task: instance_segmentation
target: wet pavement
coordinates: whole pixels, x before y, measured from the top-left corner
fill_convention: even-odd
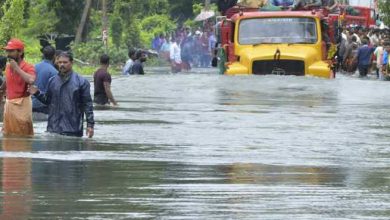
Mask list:
[[[390,92],[388,82],[356,79],[342,76],[335,80],[299,77],[263,76],[237,77],[222,76],[205,70],[196,74],[161,74],[157,68],[152,75],[118,78],[113,80],[113,91],[120,104],[119,108],[101,108],[95,110],[96,126],[96,136],[93,140],[62,137],[45,133],[46,122],[35,122],[36,135],[33,139],[1,138],[1,196],[0,219],[390,219]]]

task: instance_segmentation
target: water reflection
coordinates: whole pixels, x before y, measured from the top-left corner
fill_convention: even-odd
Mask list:
[[[290,166],[263,165],[262,164],[232,164],[232,165],[219,168],[223,171],[227,173],[228,181],[229,183],[240,184],[252,184],[273,185],[277,184],[286,185],[296,185],[294,186],[303,185],[320,185],[345,186],[345,180],[347,175],[346,170],[341,168],[321,167]]]
[[[32,201],[32,193],[31,170],[31,159],[19,158],[2,158],[2,171],[1,175],[2,191],[2,202],[0,219],[28,219],[29,214],[31,213]],[[3,138],[2,143],[2,152],[27,152],[31,151],[32,140],[28,139]]]

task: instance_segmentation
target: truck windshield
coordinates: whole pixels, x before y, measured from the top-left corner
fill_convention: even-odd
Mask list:
[[[263,44],[272,43],[286,43],[290,44],[299,43],[304,43],[311,44],[316,43],[318,38],[317,35],[316,21],[312,18],[256,18],[252,19],[245,19],[240,22],[238,40],[240,44],[245,45]]]

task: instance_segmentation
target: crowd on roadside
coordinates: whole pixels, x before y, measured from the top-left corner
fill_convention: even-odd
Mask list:
[[[366,29],[355,26],[344,27],[342,34],[342,38],[339,47],[338,55],[339,71],[348,74],[353,74],[358,71],[360,77],[365,77],[368,75],[375,74],[378,79],[385,80],[390,79],[390,68],[388,60],[388,55],[390,51],[390,30],[370,29]]]
[[[160,57],[170,63],[173,74],[183,71],[190,71],[193,67],[200,68],[207,68],[211,67],[211,63],[217,41],[214,30],[214,25],[211,19],[205,21],[203,28],[198,28],[192,31],[191,28],[185,27],[176,30],[174,33],[166,35],[161,34],[155,37],[151,43],[152,49],[158,52]]]
[[[172,73],[178,73],[184,71],[189,71],[193,68],[210,68],[216,47],[217,40],[215,35],[214,24],[210,18],[204,22],[203,27],[192,30],[188,27],[179,28],[171,34],[160,34],[155,36],[152,40],[151,45],[151,49],[157,53],[159,58],[165,60],[170,64]],[[138,50],[130,49],[128,55],[128,59],[122,70],[122,75],[140,75],[144,74],[143,65],[147,56],[144,50]]]

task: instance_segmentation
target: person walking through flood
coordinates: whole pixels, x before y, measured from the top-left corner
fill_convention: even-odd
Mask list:
[[[384,78],[382,72],[383,62],[383,58],[384,50],[383,43],[384,42],[380,41],[374,52],[375,58],[376,58],[374,63],[376,64],[376,71],[377,79],[383,80]]]
[[[135,53],[137,52],[133,49],[130,49],[128,53],[128,56],[129,58],[126,63],[124,67],[123,66],[122,74],[125,75],[130,75],[131,70],[135,60],[136,60]]]
[[[363,45],[358,49],[357,58],[357,63],[360,77],[366,77],[369,71],[371,60],[373,53],[375,50],[375,48],[368,46],[368,41],[367,39],[363,39],[362,42]]]
[[[181,52],[181,48],[179,47],[180,43],[180,39],[176,37],[176,38],[173,39],[172,42],[170,50],[170,55],[171,69],[172,73],[178,73],[182,71],[182,65]]]
[[[6,51],[8,59],[8,64],[5,71],[6,75],[6,80],[2,87],[6,89],[6,102],[4,107],[3,126],[2,130],[4,135],[30,136],[34,135],[32,117],[32,103],[30,95],[27,90],[28,86],[33,84],[36,77],[34,65],[29,64],[24,61],[24,43],[18,39],[11,39],[4,48]]]
[[[382,61],[382,73],[384,77],[384,79],[389,80],[390,72],[389,58],[390,48],[390,41],[386,41],[384,44],[384,47]]]
[[[92,98],[90,92],[90,82],[72,70],[73,62],[73,56],[67,52],[63,52],[57,56],[57,61],[59,68],[59,74],[49,80],[46,93],[42,93],[36,86],[30,86],[28,90],[30,94],[34,95],[44,104],[48,105],[49,111],[47,129],[48,132],[68,136],[83,137],[83,129],[84,115],[86,116],[87,126],[86,134],[90,138],[92,138],[94,134],[94,123],[95,125]]]
[[[357,68],[357,54],[359,47],[356,36],[351,36],[350,39],[350,41],[347,46],[346,51],[343,57],[344,57],[343,69],[347,72],[345,73],[351,74],[355,73]]]
[[[36,73],[36,80],[35,84],[38,88],[38,89],[44,93],[46,93],[47,89],[48,80],[58,74],[58,72],[55,68],[54,65],[55,53],[56,51],[54,47],[50,46],[47,46],[42,49],[43,59],[43,61],[35,65]],[[33,112],[48,114],[48,107],[44,104],[39,101],[36,97],[32,96],[33,110]]]
[[[132,75],[145,75],[144,68],[144,66],[143,66],[147,59],[146,53],[141,50],[138,50],[136,53],[136,59],[132,67],[131,74]]]
[[[111,89],[111,84],[112,80],[111,76],[108,71],[109,66],[110,62],[110,57],[105,54],[100,57],[100,62],[101,66],[94,74],[94,102],[99,105],[104,105],[111,104],[115,106],[117,106],[118,105],[116,101],[113,96]]]

